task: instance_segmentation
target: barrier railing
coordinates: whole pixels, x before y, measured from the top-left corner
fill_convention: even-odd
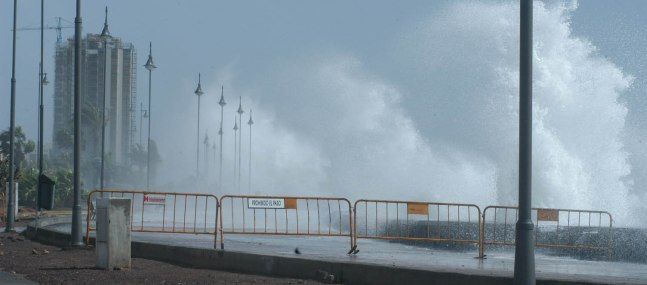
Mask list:
[[[214,249],[217,243],[217,228],[219,200],[216,196],[208,194],[140,191],[132,190],[95,190],[88,193],[87,203],[86,232],[86,243],[89,243],[89,232],[95,230],[94,221],[96,199],[102,197],[131,198],[131,231],[138,232],[173,233],[208,234],[214,234]]]
[[[352,233],[352,214],[350,201],[344,198],[324,197],[293,197],[226,195],[221,198],[220,217],[221,249],[225,249],[223,238],[225,234],[247,234],[272,235],[349,237],[351,248],[353,244]]]
[[[354,209],[354,243],[353,250],[357,253],[357,239],[361,238],[370,239],[397,240],[407,240],[451,243],[474,244],[479,248],[479,257],[483,256],[481,241],[481,212],[478,206],[471,204],[444,203],[404,201],[370,200],[362,199],[355,202]]]
[[[7,212],[7,200],[5,196],[5,193],[1,192],[0,193],[0,224],[4,224],[6,222],[7,216],[6,218]]]
[[[591,250],[606,251],[610,259],[612,253],[613,219],[610,213],[603,211],[564,209],[532,208],[532,219],[535,225],[535,242],[537,247],[583,250]],[[483,246],[489,245],[502,246],[515,246],[515,225],[518,218],[517,207],[501,206],[487,206],[483,212]]]

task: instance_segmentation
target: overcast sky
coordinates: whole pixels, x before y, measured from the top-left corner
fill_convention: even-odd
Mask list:
[[[516,153],[515,106],[518,17],[512,1],[234,1],[160,0],[137,1],[116,0],[110,1],[83,1],[83,34],[101,32],[104,6],[109,5],[110,33],[137,46],[140,67],[145,63],[148,42],[153,41],[153,52],[158,69],[153,72],[153,138],[158,140],[169,180],[191,176],[195,158],[195,123],[196,99],[193,94],[198,72],[202,73],[206,96],[203,102],[203,125],[213,138],[219,117],[217,99],[222,84],[228,101],[225,129],[233,127],[233,110],[240,95],[245,109],[255,107],[259,144],[253,155],[272,163],[255,162],[260,185],[272,190],[344,193],[359,188],[383,197],[398,197],[398,185],[409,189],[430,187],[450,193],[454,189],[490,189],[469,192],[466,203],[496,195],[500,202],[511,202],[500,197],[513,188]],[[631,193],[644,196],[647,170],[646,134],[647,42],[647,1],[621,1],[543,1],[543,8],[536,8],[535,40],[539,50],[536,83],[538,130],[535,150],[540,169],[549,169],[538,173],[538,191],[587,192],[582,207],[598,207],[591,200],[603,187],[629,201]],[[18,33],[17,102],[17,124],[25,127],[29,138],[36,138],[37,84],[39,32],[25,31]],[[8,128],[12,1],[4,0],[0,4],[0,83],[0,129]],[[74,0],[46,1],[46,24],[55,25],[54,16],[74,21]],[[37,27],[39,23],[39,0],[20,0],[18,27]],[[55,30],[45,31],[45,71],[52,77]],[[138,69],[138,95],[141,102],[147,93],[146,69]],[[413,190],[409,197],[421,199],[456,197],[451,195],[419,193]],[[53,85],[45,89],[47,118],[51,118]],[[561,200],[555,194],[540,196],[539,202],[553,206]],[[570,69],[575,81],[555,75]],[[51,119],[46,125],[46,143],[51,140]],[[592,153],[604,153],[608,160],[597,159]],[[73,29],[64,29],[64,39],[72,36]],[[562,177],[573,170],[577,179]],[[229,133],[224,146],[234,144]]]

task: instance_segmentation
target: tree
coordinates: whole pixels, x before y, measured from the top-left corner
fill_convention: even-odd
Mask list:
[[[14,139],[14,146],[15,164],[18,170],[25,161],[26,155],[34,151],[35,147],[34,141],[27,139],[21,127],[17,126],[15,129]],[[5,129],[0,135],[0,156],[3,158],[0,158],[0,180],[1,186],[8,182],[10,167],[10,131]],[[20,175],[17,176],[18,180]]]

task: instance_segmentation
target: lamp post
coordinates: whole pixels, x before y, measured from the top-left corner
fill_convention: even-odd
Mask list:
[[[81,37],[82,29],[81,6],[81,0],[76,0],[75,35],[74,42],[75,44],[74,55],[74,140],[73,187],[73,207],[72,218],[71,241],[71,245],[75,247],[79,247],[83,246],[81,226],[82,226],[81,207],[80,201],[81,187],[80,179],[81,177],[80,169],[81,141],[80,133],[81,123],[81,69]]]
[[[209,174],[209,141],[208,134],[209,133],[205,132],[204,141],[203,140],[204,146],[204,162],[202,162],[206,164],[204,166],[205,168],[205,173]],[[207,186],[209,181],[209,177],[207,174],[206,178]]]
[[[43,93],[44,86],[48,83],[46,77],[44,77],[44,9],[44,0],[41,0],[41,9],[40,46],[40,53],[39,76],[39,105],[38,132],[39,130],[38,139],[38,167],[39,171],[38,180],[39,181],[38,186],[40,189],[40,179],[43,174],[44,164],[43,146],[44,142],[43,143],[44,134],[43,136],[44,120],[44,112]],[[40,201],[40,191],[37,191],[37,201]],[[40,202],[37,202],[38,211],[41,210],[39,206]]]
[[[532,78],[533,18],[533,0],[521,0],[520,5],[520,61],[519,72],[520,76],[519,89],[520,103],[519,122],[519,216],[516,225],[516,236],[514,278],[514,284],[523,285],[535,284],[534,241],[534,226],[531,217],[531,203],[532,153]]]
[[[237,174],[237,165],[238,159],[237,161],[237,156],[238,150],[237,152],[238,142],[238,134],[237,136],[238,130],[238,123],[237,118],[235,115],[234,118],[235,123],[233,128],[234,132],[234,168],[233,183],[235,188],[236,188],[236,184],[237,178],[236,180]]]
[[[240,194],[241,190],[241,174],[242,166],[241,168],[242,160],[242,142],[241,144],[242,138],[242,115],[244,112],[242,108],[242,96],[240,96],[239,99],[239,107],[237,111],[238,115],[238,125],[239,123],[241,129],[238,133],[238,170],[237,175],[238,183],[237,181],[238,187],[238,191]]]
[[[148,71],[149,75],[148,86],[148,126],[147,131],[148,135],[146,153],[147,151],[146,184],[146,191],[150,190],[150,149],[151,135],[150,137],[151,131],[151,101],[152,95],[151,97],[152,91],[152,71],[158,67],[153,63],[152,50],[152,42],[149,42],[149,54],[147,62],[144,66]]]
[[[110,36],[108,25],[108,9],[106,6],[105,13],[104,26],[100,36],[103,40],[104,46],[104,86],[102,102],[101,125],[102,130],[101,137],[101,148],[100,171],[100,189],[103,190],[104,188],[105,162],[105,143],[106,121],[105,115],[106,111],[106,101],[107,95],[109,88],[108,75],[111,70],[109,66],[108,56],[109,52],[108,43]],[[102,195],[103,198],[103,192]]]
[[[199,79],[197,87],[194,93],[194,94],[198,96],[198,102],[197,123],[197,136],[196,163],[196,183],[198,190],[199,188],[200,181],[199,172],[199,154],[200,138],[199,140],[200,132],[200,100],[201,96],[205,93],[202,91],[201,84],[201,76],[199,73]]]
[[[15,161],[14,152],[15,130],[15,111],[16,89],[15,67],[16,59],[16,36],[17,14],[17,0],[14,0],[13,18],[12,49],[12,75],[11,79],[10,120],[10,155],[9,184],[7,198],[8,198],[7,215],[7,221],[5,229],[5,232],[14,232],[14,218],[15,220],[14,211],[15,204],[14,191],[15,183],[14,179]]]
[[[221,96],[219,102],[220,107],[221,111],[221,117],[219,129],[218,135],[219,133],[219,181],[218,179],[219,186],[219,190],[222,194],[222,179],[223,157],[223,127],[224,111],[224,107],[226,104],[224,97],[224,86],[221,86]]]
[[[143,102],[141,102],[140,105],[140,116],[139,141],[139,145],[142,146],[142,139],[143,123],[143,119],[148,118],[147,110],[143,109]]]
[[[249,174],[248,179],[248,184],[249,188],[248,190],[248,194],[251,194],[252,176],[252,130],[252,126],[254,122],[252,118],[252,109],[250,109],[250,113],[249,119],[247,123],[249,126],[249,159],[248,170]]]

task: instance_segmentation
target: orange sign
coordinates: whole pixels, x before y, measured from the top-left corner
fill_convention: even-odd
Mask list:
[[[421,215],[427,215],[429,214],[428,209],[428,204],[422,203],[407,203],[407,212],[408,214]]]
[[[286,198],[285,201],[285,209],[297,209],[297,199],[291,198]]]
[[[558,210],[550,209],[538,209],[537,214],[538,220],[541,221],[555,221],[555,222],[559,221],[559,212]]]

